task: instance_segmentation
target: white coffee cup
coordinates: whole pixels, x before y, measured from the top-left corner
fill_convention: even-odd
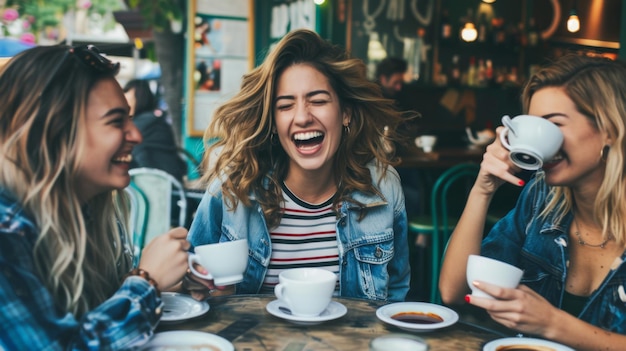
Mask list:
[[[468,284],[472,291],[472,296],[494,298],[473,285],[473,281],[479,281],[484,282],[506,288],[517,288],[523,274],[522,270],[510,264],[487,257],[476,255],[470,255],[468,259],[466,275]]]
[[[330,304],[337,280],[337,276],[333,272],[320,268],[293,268],[282,271],[279,275],[279,284],[276,285],[274,291],[277,298],[287,305],[293,315],[304,317],[314,317],[320,315],[327,307]]]
[[[415,141],[416,146],[423,149],[423,151],[428,153],[433,151],[433,149],[437,141],[437,136],[433,135],[423,135],[416,138]]]
[[[509,157],[514,164],[523,169],[530,170],[536,170],[542,167],[544,162],[551,160],[558,152],[563,142],[563,134],[555,124],[544,118],[530,115],[520,115],[511,119],[509,116],[502,116],[502,122],[505,128],[500,134],[500,140],[505,147],[510,150]]]
[[[188,259],[189,268],[193,274],[204,279],[213,280],[215,285],[220,286],[231,285],[241,282],[248,263],[248,243],[247,239],[241,239],[239,240],[231,241],[195,246],[195,253],[190,253]],[[210,273],[202,274],[194,268],[194,264],[200,264]]]

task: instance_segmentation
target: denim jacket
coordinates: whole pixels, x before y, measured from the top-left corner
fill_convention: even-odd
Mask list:
[[[409,289],[410,270],[408,261],[407,224],[404,197],[397,172],[390,167],[385,178],[377,186],[384,197],[356,192],[350,195],[362,207],[350,202],[344,202],[341,206],[336,226],[339,254],[340,280],[339,295],[345,297],[352,297],[386,301],[403,301]],[[252,205],[248,207],[239,203],[235,210],[228,210],[224,203],[221,190],[221,182],[217,179],[209,187],[199,205],[189,232],[188,238],[193,246],[247,238],[249,243],[249,262],[242,282],[236,285],[237,294],[254,294],[260,291],[270,261],[271,251],[270,235],[261,207],[255,200],[254,193],[251,197]],[[372,162],[368,165],[375,185],[382,176],[382,170]],[[365,216],[359,220],[362,211],[367,211]]]
[[[543,180],[534,178],[521,193],[516,206],[509,214],[497,223],[483,241],[481,254],[515,265],[525,271],[521,282],[540,294],[555,306],[560,307],[562,303],[569,259],[569,243],[568,230],[574,216],[569,212],[560,223],[556,221],[554,213],[544,217],[538,217],[547,202],[549,189]],[[578,318],[601,328],[626,335],[626,267],[624,263],[626,253],[622,253],[620,265],[612,268],[597,290],[592,293]]]

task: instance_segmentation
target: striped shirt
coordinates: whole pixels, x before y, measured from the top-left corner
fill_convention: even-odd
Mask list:
[[[332,197],[320,204],[310,204],[296,197],[283,183],[282,187],[284,200],[283,215],[279,226],[270,231],[272,253],[269,266],[264,281],[261,292],[273,294],[275,286],[278,282],[278,276],[284,269],[304,267],[318,267],[326,269],[336,274],[339,272],[338,249],[336,234],[336,214],[332,207]]]

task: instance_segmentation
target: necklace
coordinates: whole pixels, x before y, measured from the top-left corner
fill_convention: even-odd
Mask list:
[[[584,241],[581,237],[579,230],[579,226],[576,218],[574,215],[574,223],[576,227],[576,229],[574,233],[576,235],[578,242],[578,244],[585,246],[603,249],[609,240],[609,238],[606,238],[602,243],[594,245],[588,243]]]

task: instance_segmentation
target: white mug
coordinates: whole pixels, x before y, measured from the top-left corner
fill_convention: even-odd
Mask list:
[[[215,285],[220,286],[232,285],[241,282],[248,263],[248,243],[247,239],[242,239],[238,240],[202,245],[195,247],[195,253],[190,253],[188,259],[188,264],[191,272],[195,275],[204,279],[213,280]],[[210,273],[204,274],[199,272],[194,268],[194,264],[200,264]]]
[[[523,273],[521,269],[507,263],[483,256],[475,255],[470,255],[468,258],[466,276],[468,285],[472,291],[472,296],[494,298],[473,285],[473,281],[480,281],[507,288],[516,288],[521,280]]]
[[[293,268],[282,271],[279,275],[279,284],[276,285],[274,290],[276,297],[287,305],[293,315],[305,317],[314,317],[320,315],[327,307],[330,304],[337,280],[337,276],[333,272],[320,268]]]
[[[426,153],[432,152],[437,140],[437,136],[433,135],[423,135],[416,138],[415,141],[416,146],[423,149]]]
[[[530,170],[536,170],[542,167],[544,163],[552,159],[558,152],[563,142],[563,134],[557,126],[548,120],[541,117],[526,115],[519,115],[512,119],[508,116],[503,116],[502,121],[504,128],[500,134],[500,140],[504,146],[510,151],[509,157],[514,164],[523,169]]]

